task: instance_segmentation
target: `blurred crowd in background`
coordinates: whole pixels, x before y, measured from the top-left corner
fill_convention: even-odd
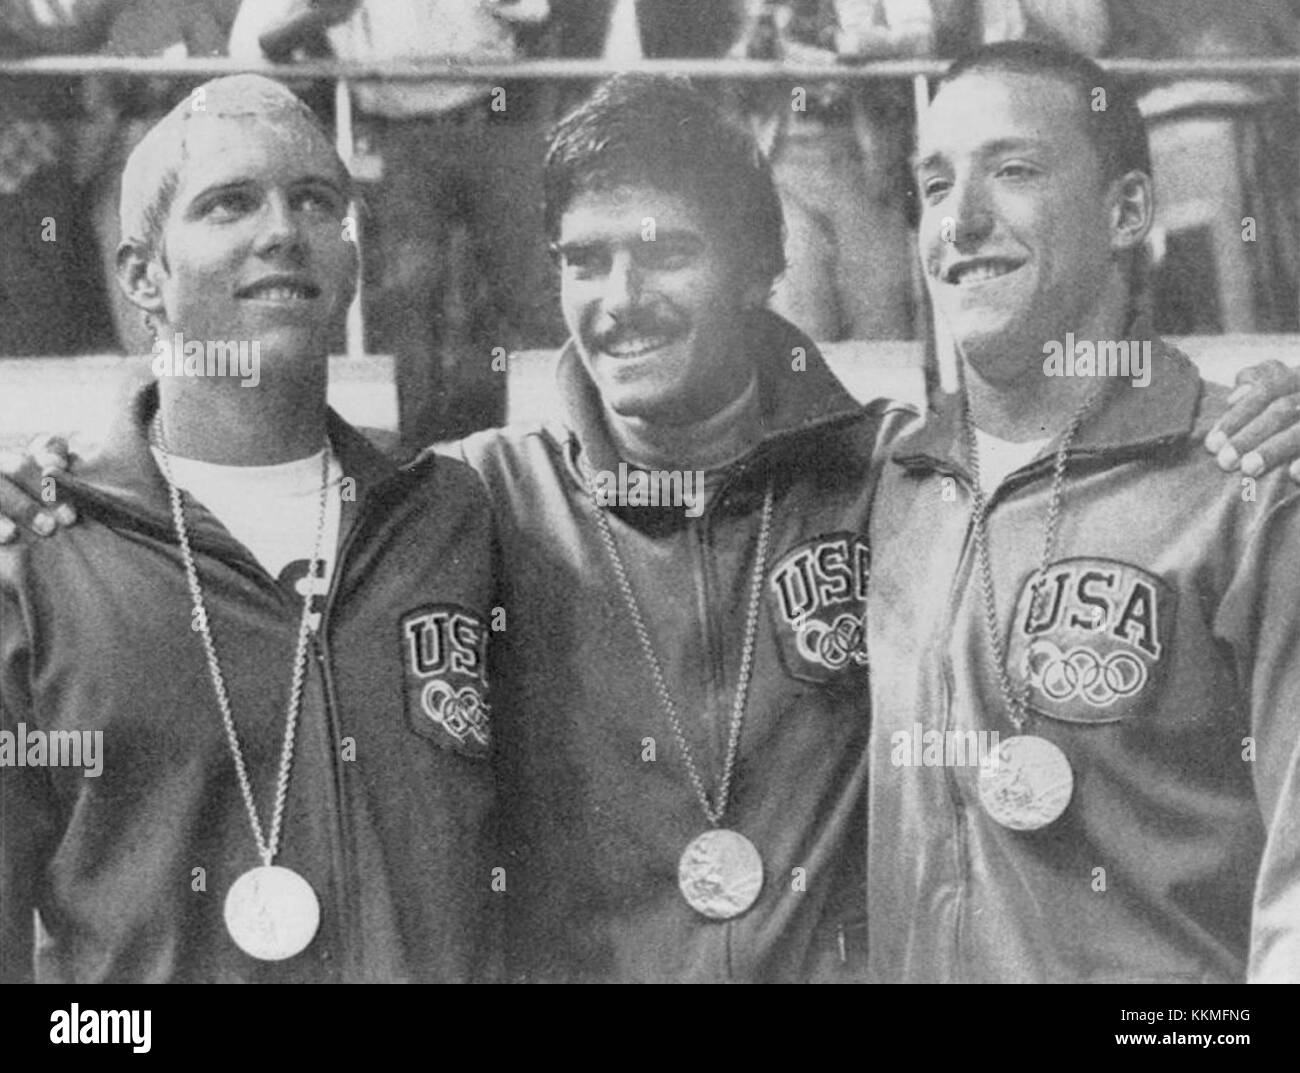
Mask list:
[[[1055,41],[1095,57],[1181,58],[1295,56],[1300,33],[1299,0],[657,0],[0,0],[0,60],[45,54],[268,58],[286,63],[324,56],[370,63],[445,55],[498,63],[530,58],[744,57],[836,66],[892,58],[952,57],[973,43],[1019,38]],[[354,172],[360,184],[366,350],[396,355],[402,438],[414,446],[501,423],[505,380],[491,369],[492,350],[556,346],[564,335],[540,218],[540,171],[547,127],[590,88],[581,81],[531,81],[501,85],[443,82],[357,83]],[[1152,142],[1159,197],[1150,297],[1158,330],[1169,334],[1296,331],[1300,297],[1300,78],[1206,76],[1138,79]],[[152,340],[113,282],[119,173],[128,153],[149,126],[201,80],[113,75],[0,77],[0,356],[149,351]],[[927,331],[911,238],[916,206],[907,164],[915,106],[910,80],[835,81],[812,85],[718,80],[713,84],[770,155],[785,209],[789,267],[771,304],[818,340],[916,338]],[[333,82],[293,86],[327,120],[335,107]]]

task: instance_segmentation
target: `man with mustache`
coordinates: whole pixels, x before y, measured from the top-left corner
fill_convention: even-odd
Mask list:
[[[1058,48],[1015,43],[990,47],[951,68],[919,123],[916,178],[922,202],[920,243],[930,294],[958,347],[965,387],[892,446],[874,503],[868,647],[873,661],[868,875],[871,973],[874,980],[1043,982],[1300,980],[1300,491],[1281,474],[1227,481],[1197,445],[1226,407],[1226,389],[1203,382],[1186,356],[1159,340],[1135,310],[1154,195],[1144,126],[1130,95],[1091,61]],[[1146,376],[1116,375],[1109,361],[1118,345],[1148,358]],[[971,746],[989,738],[997,764],[977,764]]]
[[[284,87],[257,76],[209,81],[154,126],[124,168],[118,280],[164,341],[187,337],[174,371],[132,394],[104,447],[60,485],[84,521],[56,540],[0,548],[0,979],[75,982],[466,980],[491,976],[498,963],[490,815],[492,796],[484,646],[492,593],[490,510],[475,475],[455,460],[431,458],[400,472],[326,407],[328,342],[339,327],[356,283],[357,255],[345,232],[351,180],[314,115]],[[209,342],[252,341],[261,366],[255,387],[215,364]],[[103,742],[98,772],[65,765],[85,735]],[[49,938],[34,944],[34,909]]]
[[[749,138],[683,82],[629,76],[605,84],[556,130],[546,162],[546,219],[561,273],[563,308],[572,337],[559,365],[565,412],[537,428],[486,431],[463,444],[498,509],[504,630],[494,635],[496,719],[510,853],[506,869],[512,978],[525,980],[817,980],[862,978],[867,688],[863,633],[868,562],[865,528],[876,460],[890,433],[913,418],[909,409],[880,402],[863,409],[838,384],[807,337],[761,308],[782,264],[779,204],[769,171]],[[703,472],[704,512],[695,518],[690,503],[611,496],[622,487],[603,479],[622,465],[672,492],[672,477]]]
[[[861,795],[867,730],[862,622],[868,561],[861,533],[870,491],[873,444],[906,410],[886,403],[863,409],[839,386],[808,337],[762,308],[783,262],[780,207],[768,166],[745,133],[685,82],[627,75],[604,84],[557,128],[545,160],[545,221],[561,276],[561,302],[571,338],[558,363],[565,413],[537,428],[490,431],[465,440],[464,455],[484,478],[501,520],[505,631],[493,637],[503,677],[499,701],[509,874],[510,968],[518,979],[684,981],[833,979],[852,972],[863,895]],[[664,495],[657,504],[611,495],[602,478],[623,466],[666,489],[672,476],[701,478],[704,511]]]

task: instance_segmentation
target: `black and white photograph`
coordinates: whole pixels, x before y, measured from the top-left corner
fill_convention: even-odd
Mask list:
[[[1099,1054],[1164,1047],[1249,1050],[1259,990],[1165,986],[1300,983],[1300,1],[1196,0],[0,0],[0,983],[66,985],[26,1026],[55,1053],[148,1053],[167,1016],[155,991],[91,986],[157,983],[874,984],[867,1001],[907,1002],[906,984],[1146,985],[1089,990],[1075,1026]],[[980,988],[969,993],[991,1017],[1057,993]]]

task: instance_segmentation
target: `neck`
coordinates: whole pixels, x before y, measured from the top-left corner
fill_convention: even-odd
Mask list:
[[[965,366],[967,392],[970,396],[971,413],[976,429],[1007,441],[1020,442],[1050,438],[1063,430],[1078,407],[1097,386],[1094,378],[1064,378],[1054,381],[1034,375],[1032,385],[1017,386],[1011,391],[1003,384],[990,384],[968,362]]]
[[[214,384],[208,381],[170,377],[159,379],[160,429],[167,452],[178,456],[214,464],[238,466],[274,465],[309,457],[322,449],[327,440],[326,421],[325,374],[322,366],[319,383],[293,385],[294,390],[277,392],[266,381],[258,388],[244,388],[235,383]]]
[[[631,464],[647,469],[713,469],[724,465],[746,453],[761,437],[762,426],[758,395],[758,381],[755,375],[740,393],[713,414],[699,421],[682,425],[669,425],[617,414],[606,408],[605,415],[612,439],[621,457]]]
[[[1045,341],[1025,348],[1026,356],[1020,374],[1000,381],[987,379],[970,359],[961,357],[973,422],[978,430],[1005,440],[1016,442],[1047,438],[1063,431],[1080,405],[1095,392],[1105,390],[1105,378],[1043,375]],[[1103,311],[1074,333],[1076,340],[1095,341],[1120,338],[1128,320],[1119,307]]]

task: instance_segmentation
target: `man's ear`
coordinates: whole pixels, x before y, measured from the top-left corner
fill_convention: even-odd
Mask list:
[[[164,315],[164,309],[161,285],[164,269],[150,254],[143,243],[135,240],[125,239],[119,245],[116,256],[116,266],[118,283],[123,292],[132,303],[147,313],[159,316]]]
[[[1151,177],[1142,171],[1133,170],[1112,182],[1109,192],[1111,248],[1116,251],[1134,250],[1143,244],[1153,224],[1155,207],[1154,189]]]

